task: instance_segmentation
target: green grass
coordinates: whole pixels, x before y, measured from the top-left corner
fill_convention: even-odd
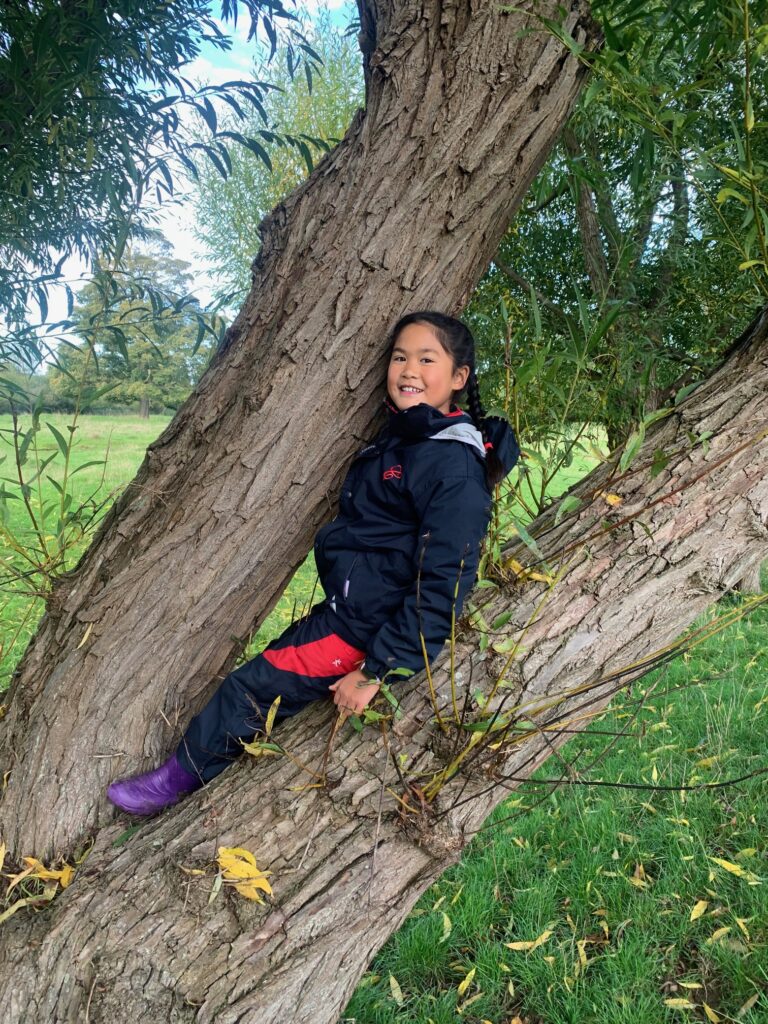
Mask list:
[[[685,793],[569,785],[558,789],[530,782],[499,807],[470,845],[460,864],[449,870],[422,898],[406,922],[379,953],[341,1018],[361,1024],[481,1024],[508,1024],[517,1016],[526,1024],[646,1024],[706,1021],[704,1002],[724,1021],[758,1024],[768,1020],[768,891],[766,783],[761,776],[738,786]],[[764,608],[635,685],[634,699],[651,694],[635,721],[627,696],[561,751],[581,780],[678,785],[734,778],[763,768],[768,708],[768,679],[765,672],[768,611]],[[138,467],[146,447],[165,427],[167,418],[82,417],[76,465],[102,456],[109,436],[112,448],[103,494],[123,489]],[[274,610],[254,637],[243,657],[251,657],[307,607],[317,577],[311,551]],[[3,610],[3,637],[7,638],[31,607],[20,645],[4,652],[0,670],[9,675],[42,610],[42,602],[17,595]],[[83,498],[99,483],[100,469],[94,466],[75,477]],[[573,464],[558,480],[557,494],[591,467],[587,462]],[[761,879],[757,885],[718,866],[711,857],[726,859]],[[548,930],[553,934],[533,951],[511,950],[504,943],[534,940]],[[611,740],[596,731],[631,730],[588,769]],[[533,779],[558,777],[558,762],[553,757]],[[688,998],[695,1009],[665,1006],[665,1000]],[[691,922],[692,908],[701,900],[708,902],[703,916]],[[476,972],[461,996],[457,988],[472,969]],[[12,524],[20,531],[24,520],[14,507]],[[739,1017],[737,1012],[756,994],[759,1000]],[[46,417],[62,430],[65,417]],[[698,619],[710,622],[716,609]],[[719,928],[730,929],[710,942]]]

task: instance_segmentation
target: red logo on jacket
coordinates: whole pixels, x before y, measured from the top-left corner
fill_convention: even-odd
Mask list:
[[[402,476],[402,465],[394,465],[384,471],[382,479],[384,480],[395,479],[400,479]]]

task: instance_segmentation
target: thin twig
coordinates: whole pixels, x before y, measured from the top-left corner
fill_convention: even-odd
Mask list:
[[[89,1024],[90,1019],[89,1014],[92,997],[96,982],[96,974],[94,971],[94,977],[90,989],[87,1002],[85,1013],[85,1017],[84,1024]]]
[[[386,772],[389,758],[385,755],[382,767],[381,785],[379,791],[379,796],[376,825],[373,847],[370,864],[368,895],[368,903],[369,909],[371,904],[371,897],[376,864],[376,856],[378,847],[381,825],[383,809],[383,800],[386,784]],[[380,727],[386,746],[386,726],[384,721],[380,721]]]
[[[306,844],[299,863],[295,870],[299,871],[303,865],[305,859],[308,853],[312,841],[314,837],[316,828],[322,812],[318,809],[312,828],[310,835]]]

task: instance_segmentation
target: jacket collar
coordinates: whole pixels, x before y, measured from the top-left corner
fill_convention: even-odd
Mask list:
[[[388,396],[383,399],[388,418],[386,429],[389,434],[410,438],[423,437],[430,437],[447,428],[462,424],[466,424],[476,429],[470,416],[452,402],[448,413],[443,413],[426,403],[420,403],[399,411]]]
[[[486,453],[482,435],[468,414],[452,402],[447,414],[423,402],[400,411],[387,396],[382,400],[387,414],[387,422],[374,443],[362,449],[359,454],[372,454],[389,438],[403,437],[409,439],[428,438],[434,440],[457,440],[473,448],[479,458],[484,459]]]

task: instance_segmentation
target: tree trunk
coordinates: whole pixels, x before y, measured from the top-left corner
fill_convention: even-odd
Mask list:
[[[446,741],[435,727],[423,674],[399,685],[404,715],[387,732],[342,730],[328,762],[328,786],[303,789],[317,780],[300,766],[319,771],[333,712],[331,704],[314,705],[281,726],[277,734],[290,757],[241,763],[116,849],[112,844],[125,822],[104,826],[73,884],[36,917],[17,915],[7,922],[0,962],[0,996],[8,1024],[77,1021],[143,1021],[206,1024],[333,1024],[372,956],[431,882],[450,865],[496,803],[562,745],[571,731],[607,704],[614,692],[654,667],[655,657],[768,552],[768,423],[764,412],[768,382],[768,306],[748,337],[732,350],[723,365],[652,429],[628,471],[617,473],[618,453],[569,490],[582,504],[555,524],[558,501],[530,527],[549,568],[563,575],[548,597],[546,583],[506,584],[473,593],[486,623],[511,615],[484,654],[466,623],[455,645],[455,677],[460,705],[467,691],[489,691],[500,672],[506,681],[502,701],[511,711],[508,731],[495,734],[502,747],[465,760],[465,771],[448,780],[430,806],[419,809],[414,781],[428,793],[430,776],[446,768]],[[209,901],[219,845],[244,846],[256,854],[260,868],[272,871],[273,896],[267,906],[254,905],[230,890]],[[441,715],[451,717],[446,651],[433,674]],[[505,638],[521,638],[526,642],[511,665],[492,648]],[[528,562],[528,548],[510,544],[502,555]],[[658,448],[670,461],[656,477],[649,473]],[[398,793],[414,808],[403,815]],[[618,506],[603,499],[607,492],[622,499]],[[691,442],[707,432],[708,445]]]
[[[387,327],[408,309],[437,308],[461,311],[573,106],[586,70],[535,18],[476,0],[426,1],[416,15],[408,3],[358,0],[365,17],[367,106],[357,114],[343,140],[260,225],[263,247],[253,267],[253,289],[206,373],[163,434],[150,446],[136,477],[110,511],[77,568],[60,580],[13,680],[8,712],[2,723],[0,774],[9,773],[0,816],[0,830],[13,856],[63,853],[115,817],[103,794],[110,779],[155,765],[173,748],[183,727],[234,663],[248,634],[264,620],[308,550],[317,528],[334,514],[333,502],[349,458],[377,424],[385,372]],[[588,49],[600,35],[583,0],[572,0],[564,28]]]

